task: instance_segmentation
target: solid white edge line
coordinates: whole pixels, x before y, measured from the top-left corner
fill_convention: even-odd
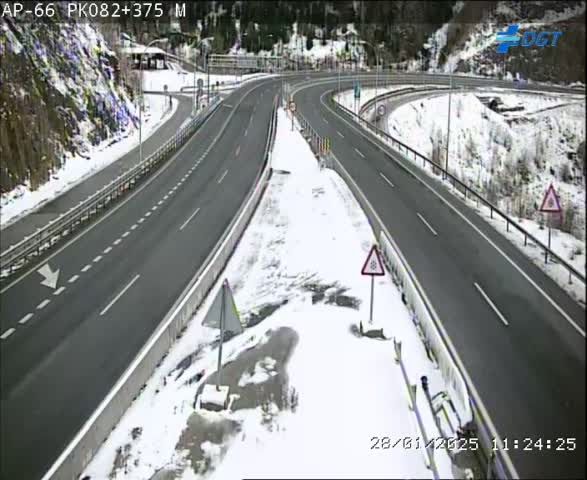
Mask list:
[[[103,316],[124,294],[136,281],[140,276],[140,274],[137,274],[119,293],[100,313],[100,316]]]
[[[392,187],[396,187],[395,186],[383,173],[379,172],[380,176]]]
[[[23,325],[27,323],[33,316],[33,313],[28,313],[18,321],[18,323]]]
[[[365,158],[365,156],[356,148],[353,149],[358,153],[356,154],[358,154],[363,158]]]
[[[193,218],[200,210],[200,207],[198,207],[186,221],[181,225],[179,230],[181,231]]]
[[[458,215],[497,251],[547,300],[576,331],[584,337],[586,337],[586,332],[535,282],[529,276],[520,266],[516,263],[497,245],[451,203],[420,177],[419,172],[414,172],[409,164],[405,165],[391,155],[390,156],[393,160],[400,165],[405,168],[427,188]],[[378,148],[380,148],[373,138],[366,133],[361,131],[362,128],[351,124],[339,114],[335,112],[327,105],[327,108],[349,126],[357,131],[367,140]],[[321,102],[324,95],[330,92],[325,92],[321,97]],[[544,274],[554,282],[545,272]],[[388,147],[389,150],[393,151],[392,147]],[[495,231],[501,235],[496,229]],[[517,247],[512,243],[513,247]],[[527,259],[533,263],[531,259]],[[491,226],[487,221],[486,223]]]
[[[493,310],[502,322],[504,325],[509,326],[508,322],[503,315],[495,305],[478,283],[474,282],[474,285],[479,292],[485,300]]]
[[[398,252],[403,260],[427,306],[428,306],[434,319],[436,325],[441,332],[443,339],[448,345],[449,350],[453,356],[458,368],[465,379],[467,386],[471,389],[471,393],[481,413],[486,420],[492,435],[496,438],[497,445],[500,449],[509,470],[514,474],[514,478],[518,480],[519,476],[508,452],[503,447],[503,441],[480,396],[472,380],[450,338],[439,318],[437,313],[411,268],[399,250]],[[328,91],[321,95],[320,101],[329,111],[355,130],[362,136],[373,144],[377,146],[377,144],[357,127],[353,125],[339,114],[323,102],[323,97],[328,93]],[[376,212],[371,205],[367,198],[363,195],[364,200],[374,213],[381,225],[384,225]],[[385,227],[385,234],[392,239]],[[353,182],[352,177],[349,176]]]
[[[417,215],[420,219],[428,228],[436,237],[438,234],[426,220],[420,213],[417,213]]]
[[[0,334],[0,339],[4,340],[6,339],[15,332],[15,328],[9,328],[9,329],[5,331],[1,336]]]

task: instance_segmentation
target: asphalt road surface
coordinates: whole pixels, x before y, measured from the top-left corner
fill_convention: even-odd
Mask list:
[[[231,95],[171,161],[114,209],[48,257],[51,267],[60,269],[59,283],[54,290],[40,284],[42,277],[33,269],[3,289],[0,323],[1,479],[39,479],[107,393],[170,308],[222,234],[244,200],[261,165],[274,94],[281,87],[281,78],[249,83]],[[409,165],[412,174],[368,141],[358,127],[342,120],[320,101],[323,93],[337,86],[335,74],[328,83],[313,85],[295,95],[298,107],[319,133],[331,137],[333,150],[367,196],[398,243],[439,314],[501,434],[509,439],[577,437],[576,452],[510,452],[521,476],[583,477],[585,436],[585,338],[568,321],[573,321],[585,332],[584,310],[503,238],[457,200]],[[510,322],[506,327],[475,286],[476,282]],[[323,74],[290,76],[290,81],[310,82]],[[411,83],[419,77],[395,76],[396,80]],[[437,195],[413,175],[421,176]],[[437,76],[436,80],[445,84],[447,77]]]
[[[0,245],[0,252],[31,234],[38,228],[42,227],[86,198],[116,178],[139,161],[139,155],[138,146],[116,161],[86,179],[69,190],[43,206],[39,209],[19,219],[2,229],[2,241]],[[163,124],[147,138],[143,142],[143,159],[151,154],[162,144],[177,133],[183,123],[190,117],[193,104],[191,97],[180,95],[173,95],[178,101],[178,106],[171,116],[165,119]]]
[[[303,89],[295,95],[296,105],[319,134],[330,137],[333,151],[367,197],[396,241],[435,308],[491,416],[501,437],[508,440],[510,456],[521,478],[585,478],[585,311],[514,246],[459,200],[412,164],[377,143],[370,143],[355,122],[346,121],[330,109],[324,93],[337,87],[335,82]],[[556,446],[562,443],[559,439],[577,438],[575,451],[556,451]],[[526,438],[542,441],[544,450],[533,446],[530,452],[523,450],[527,443]],[[487,297],[496,306],[507,325],[488,302]],[[518,449],[512,448],[515,440],[519,441]],[[551,441],[551,450],[546,449],[547,440]],[[471,83],[457,78],[455,82]]]
[[[233,93],[161,172],[122,204],[48,259],[53,269],[60,268],[58,288],[54,290],[40,284],[42,277],[34,270],[2,293],[1,332],[15,331],[1,343],[1,479],[39,479],[104,397],[158,325],[221,236],[243,202],[262,164],[264,147],[272,109],[272,98],[279,85],[256,82]],[[228,117],[229,122],[216,143],[210,146]]]

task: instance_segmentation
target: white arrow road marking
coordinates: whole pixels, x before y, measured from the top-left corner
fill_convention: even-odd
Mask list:
[[[380,172],[380,176],[392,187],[396,186],[384,175],[384,174]]]
[[[504,324],[504,325],[508,326],[509,324],[507,320],[505,318],[492,301],[480,286],[479,284],[475,282],[474,285],[499,318]]]
[[[417,215],[420,219],[428,228],[436,237],[438,234],[425,219],[420,213],[417,213]]]
[[[200,210],[200,207],[198,207],[188,219],[181,225],[180,230],[180,231],[183,230],[183,229]]]
[[[57,285],[60,271],[58,268],[54,273],[48,263],[47,263],[37,270],[38,273],[44,277],[45,277],[41,284],[53,289],[55,289]]]
[[[120,298],[135,282],[140,276],[140,274],[137,274],[123,289],[100,313],[100,316],[104,315]]]
[[[14,333],[15,329],[13,328],[11,328],[7,330],[1,335],[0,336],[1,339],[4,340]]]

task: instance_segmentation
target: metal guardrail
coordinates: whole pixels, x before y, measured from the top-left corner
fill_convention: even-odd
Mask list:
[[[585,285],[585,277],[559,255],[545,245],[505,213],[479,193],[439,165],[435,163],[414,149],[382,130],[337,102],[331,97],[332,102],[335,107],[372,132],[377,136],[382,137],[389,143],[391,143],[391,147],[400,153],[406,158],[415,162],[421,160],[424,167],[428,166],[442,174],[442,180],[450,183],[455,190],[463,195],[465,199],[473,199],[489,208],[490,212],[490,217],[493,218],[494,214],[503,219],[506,223],[506,229],[509,233],[510,227],[514,228],[522,234],[524,238],[524,245],[527,246],[529,241],[536,245],[544,251],[545,263],[548,263],[549,258],[554,260],[565,268],[569,274],[569,283],[572,283],[573,276]]]
[[[432,306],[400,250],[363,192],[337,158],[331,154],[327,158],[330,168],[337,172],[345,182],[366,215],[376,237],[380,239],[380,246],[385,261],[392,273],[394,281],[402,292],[407,305],[413,316],[413,321],[428,354],[438,366],[449,390],[459,405],[461,411],[460,420],[466,423],[472,422],[479,441],[479,445],[489,472],[501,479],[517,479],[518,475],[506,452],[502,447],[495,451],[495,442],[501,445],[497,432],[480,401],[469,377],[465,374],[457,355]],[[409,393],[411,405],[416,406],[415,399],[414,385],[404,376]],[[433,474],[435,466],[434,453],[427,448],[425,454]],[[306,125],[310,132],[315,132],[300,112],[295,113],[301,126]],[[423,422],[415,410],[419,428],[423,428]],[[423,439],[427,433],[422,432]],[[396,345],[396,361],[398,356]]]
[[[41,480],[76,480],[132,403],[144,389],[146,383],[160,365],[175,341],[182,336],[191,318],[219,277],[250,220],[261,198],[271,174],[270,159],[275,140],[277,120],[277,97],[275,97],[273,112],[267,134],[263,156],[263,161],[245,201],[219,240],[189,284],[156,330],[92,415]]]
[[[8,278],[21,268],[40,256],[67,236],[76,231],[84,224],[114,205],[115,201],[132,189],[151,172],[155,170],[189,139],[202,124],[216,109],[220,104],[220,100],[217,96],[201,113],[194,117],[173,136],[162,145],[152,154],[126,171],[83,201],[22,240],[8,248],[0,254],[0,281]]]

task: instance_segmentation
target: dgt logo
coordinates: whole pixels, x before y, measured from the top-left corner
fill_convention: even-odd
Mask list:
[[[497,51],[499,53],[504,54],[508,53],[508,48],[516,46],[529,47],[534,46],[542,48],[550,44],[551,46],[555,47],[563,32],[557,31],[544,31],[540,32],[532,31],[525,31],[520,37],[519,29],[519,25],[515,24],[509,26],[506,31],[500,32],[497,33],[496,40],[498,44]]]

